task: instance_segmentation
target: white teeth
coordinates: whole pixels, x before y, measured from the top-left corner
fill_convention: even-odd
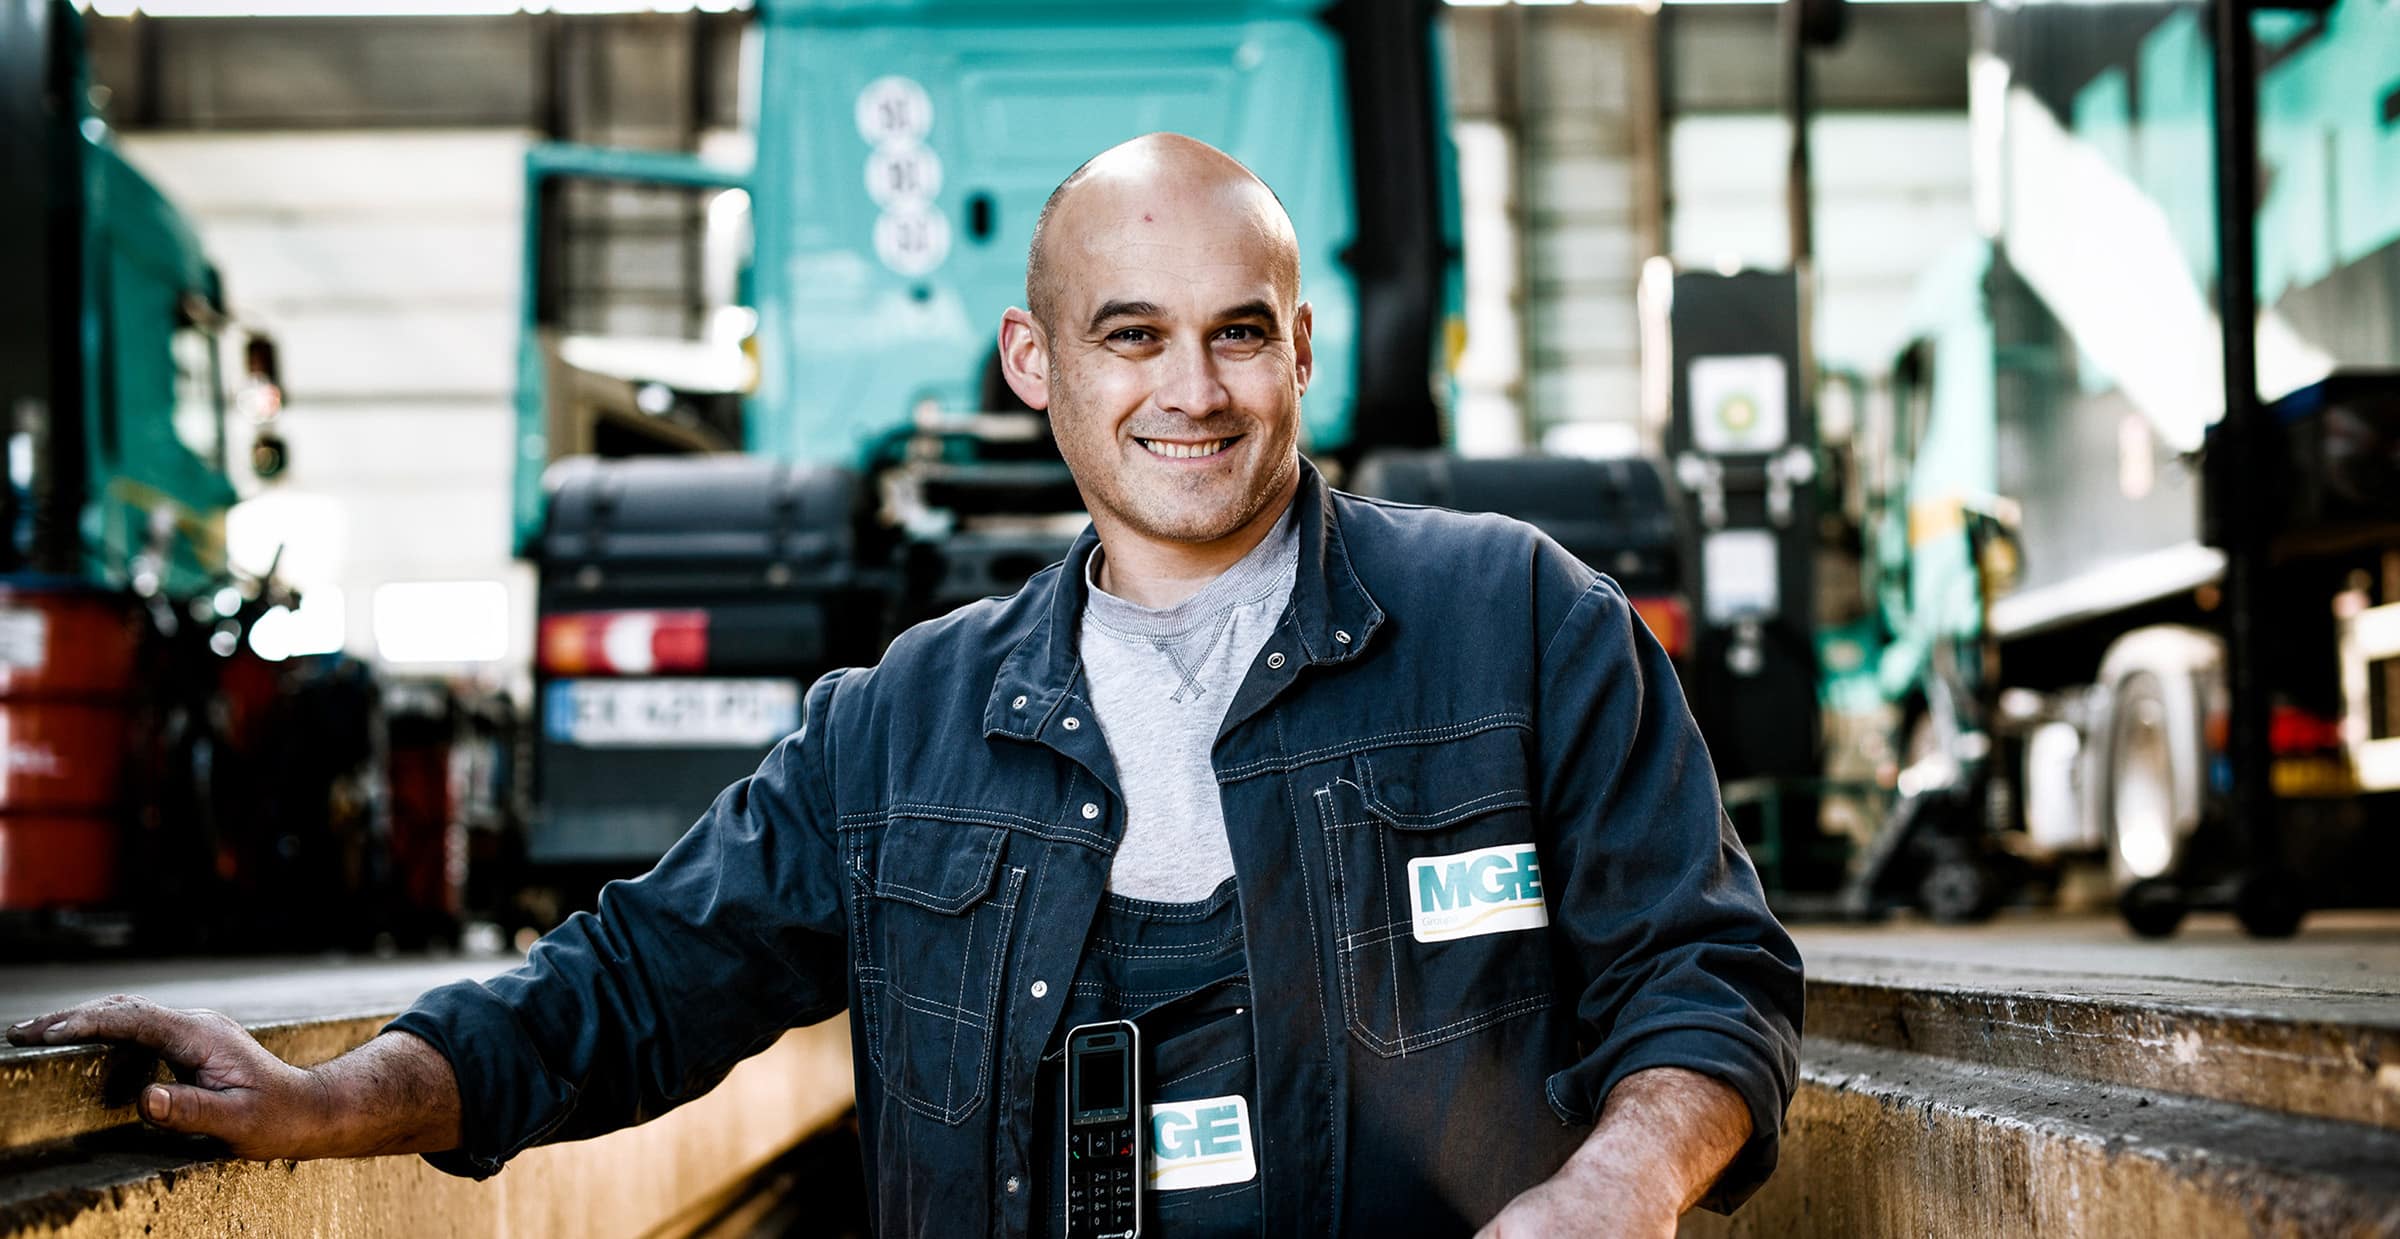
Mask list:
[[[1229,441],[1220,439],[1196,444],[1184,444],[1147,440],[1138,440],[1147,450],[1162,457],[1179,459],[1208,456],[1220,450]]]

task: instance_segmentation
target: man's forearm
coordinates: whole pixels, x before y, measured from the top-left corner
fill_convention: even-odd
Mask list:
[[[310,1070],[319,1090],[328,1148],[321,1156],[359,1156],[432,1152],[457,1148],[461,1139],[460,1098],[454,1072],[445,1057],[425,1041],[407,1032],[385,1032],[359,1048]]]
[[[1699,1201],[1751,1136],[1754,1120],[1739,1092],[1710,1076],[1681,1068],[1661,1067],[1636,1072],[1619,1082],[1607,1098],[1598,1125],[1561,1172],[1603,1177],[1654,1198],[1681,1214]]]
[[[1556,1239],[1560,1236],[1673,1236],[1679,1216],[1699,1201],[1750,1137],[1753,1120],[1739,1092],[1709,1076],[1679,1068],[1660,1067],[1637,1072],[1621,1080],[1610,1093],[1594,1131],[1555,1175],[1517,1197],[1479,1233],[1479,1239]]]

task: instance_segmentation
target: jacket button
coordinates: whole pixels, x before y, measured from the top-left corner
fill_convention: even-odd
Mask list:
[[[1025,708],[1028,702],[1028,697],[1025,695],[1019,695],[1012,701],[1012,708],[1021,709]]]
[[[1279,652],[1269,654],[1265,664],[1271,669],[1279,669],[1284,666],[1286,660],[1284,655]]]
[[[1070,716],[1062,719],[1062,725],[1065,730],[1072,731],[1077,730],[1080,725],[1079,720],[1074,717]]]
[[[1335,641],[1339,644],[1346,645],[1350,643],[1352,639],[1351,635],[1345,630],[1337,630],[1334,634]]]
[[[1029,992],[1033,998],[1039,999],[1047,995],[1048,989],[1046,981],[1036,979],[1029,987]]]
[[[1094,803],[1086,802],[1081,809],[1082,817],[1087,820],[1092,820],[1097,818],[1100,812],[1099,807]]]

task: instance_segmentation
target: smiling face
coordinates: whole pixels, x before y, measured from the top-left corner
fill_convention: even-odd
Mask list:
[[[1297,251],[1288,220],[1267,189],[1231,158],[1193,141],[1162,136],[1120,146],[1096,160],[1066,189],[1043,228],[1031,297],[1036,311],[1011,310],[1001,330],[1004,373],[1028,406],[1049,411],[1054,434],[1112,557],[1137,541],[1163,551],[1247,550],[1281,511],[1297,484],[1300,401],[1312,371],[1310,310],[1298,300]]]

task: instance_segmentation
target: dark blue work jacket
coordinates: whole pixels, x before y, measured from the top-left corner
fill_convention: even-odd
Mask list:
[[[1668,660],[1615,586],[1524,523],[1371,501],[1332,491],[1308,468],[1298,495],[1302,552],[1291,604],[1230,704],[1212,754],[1237,874],[1255,1001],[1257,1162],[1267,1235],[1464,1235],[1565,1160],[1618,1079],[1643,1068],[1680,1065],[1724,1080],[1748,1101],[1756,1132],[1709,1202],[1736,1204],[1770,1171],[1796,1068],[1801,964],[1722,813],[1711,767]],[[1122,829],[1123,800],[1078,664],[1087,535],[1014,596],[977,603],[903,634],[878,667],[827,675],[808,693],[804,726],[722,796],[655,868],[541,940],[519,971],[434,990],[392,1025],[430,1040],[455,1067],[465,1110],[462,1149],[431,1159],[451,1172],[488,1175],[522,1148],[638,1123],[697,1095],[785,1030],[850,1011],[858,1106],[873,1215],[882,1235],[1025,1234],[1037,1165],[1035,1097]]]

